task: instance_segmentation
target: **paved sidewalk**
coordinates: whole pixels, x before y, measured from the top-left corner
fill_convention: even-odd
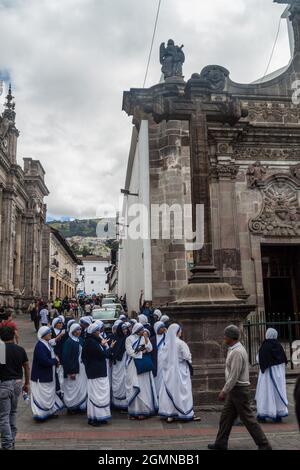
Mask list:
[[[104,427],[95,429],[88,426],[85,416],[67,416],[64,412],[58,419],[50,420],[45,423],[35,423],[32,418],[30,406],[20,398],[18,417],[18,424],[17,449],[43,449],[110,450],[118,449],[123,450],[202,450],[207,448],[207,444],[214,441],[218,429],[219,413],[201,413],[202,422],[192,423],[173,423],[169,425],[157,418],[141,422],[129,421],[126,415],[114,412],[112,423]],[[290,416],[281,424],[266,424],[263,428],[275,449],[286,450],[300,450],[300,436],[294,413],[294,408],[292,396],[294,386],[292,382],[288,387],[290,406]],[[21,343],[31,359],[36,340],[36,336],[32,325],[27,318],[23,317],[17,319],[21,336]],[[233,430],[230,442],[230,449],[256,450],[256,447],[246,430],[244,426],[236,426]]]

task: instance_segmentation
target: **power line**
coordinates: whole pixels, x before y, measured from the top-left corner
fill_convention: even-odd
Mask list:
[[[154,29],[151,43],[149,55],[147,64],[145,76],[143,84],[143,88],[144,88],[146,83],[149,70],[150,63],[153,49],[154,42],[156,34],[158,22],[161,6],[162,0],[159,0],[158,2],[158,6],[156,16],[154,27]]]
[[[274,43],[270,57],[265,73],[261,80],[262,81],[266,76],[269,70],[270,65],[273,58],[274,53],[278,40],[281,27],[281,23],[282,17],[281,15],[279,22],[277,31]]]

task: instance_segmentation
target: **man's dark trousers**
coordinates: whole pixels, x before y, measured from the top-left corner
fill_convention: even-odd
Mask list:
[[[267,438],[259,425],[251,408],[250,402],[251,398],[250,388],[247,386],[237,386],[227,395],[223,411],[221,416],[218,435],[217,436],[215,444],[218,448],[227,449],[228,447],[228,442],[231,431],[235,421],[239,416],[241,420],[254,440],[257,446],[262,447],[269,447],[270,445]]]

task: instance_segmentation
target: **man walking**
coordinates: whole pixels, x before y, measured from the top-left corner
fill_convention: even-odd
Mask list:
[[[29,393],[29,381],[30,373],[28,358],[25,350],[14,342],[15,333],[13,329],[8,327],[0,328],[0,338],[5,344],[5,364],[0,364],[0,429],[2,450],[13,450],[15,446],[15,440],[17,432],[16,424],[16,420],[18,400],[22,390],[26,393]],[[25,383],[23,386],[23,369],[25,374]]]
[[[250,401],[251,397],[250,392],[249,364],[247,352],[243,346],[239,341],[240,335],[240,331],[237,326],[231,325],[225,329],[224,336],[225,343],[229,348],[226,363],[226,383],[219,396],[219,401],[225,401],[224,409],[221,416],[218,434],[215,443],[208,446],[209,450],[227,450],[229,437],[235,421],[239,416],[260,450],[272,450],[270,443],[257,422],[254,414],[251,408]]]

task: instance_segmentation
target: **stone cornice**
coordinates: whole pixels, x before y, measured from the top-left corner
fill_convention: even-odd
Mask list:
[[[24,179],[25,183],[33,185],[39,188],[43,196],[48,196],[50,193],[46,185],[42,179],[38,176],[24,176]]]
[[[227,123],[234,126],[242,117],[246,117],[247,111],[243,109],[240,101],[227,93],[216,93],[210,87],[208,82],[198,78],[192,78],[184,88],[182,84],[173,83],[166,83],[158,85],[149,89],[132,89],[128,92],[124,92],[123,103],[123,109],[127,114],[132,116],[136,119],[144,119],[150,115],[158,123],[164,120],[172,119],[185,120],[190,120],[200,106],[202,112],[206,114],[207,121],[213,121]]]

